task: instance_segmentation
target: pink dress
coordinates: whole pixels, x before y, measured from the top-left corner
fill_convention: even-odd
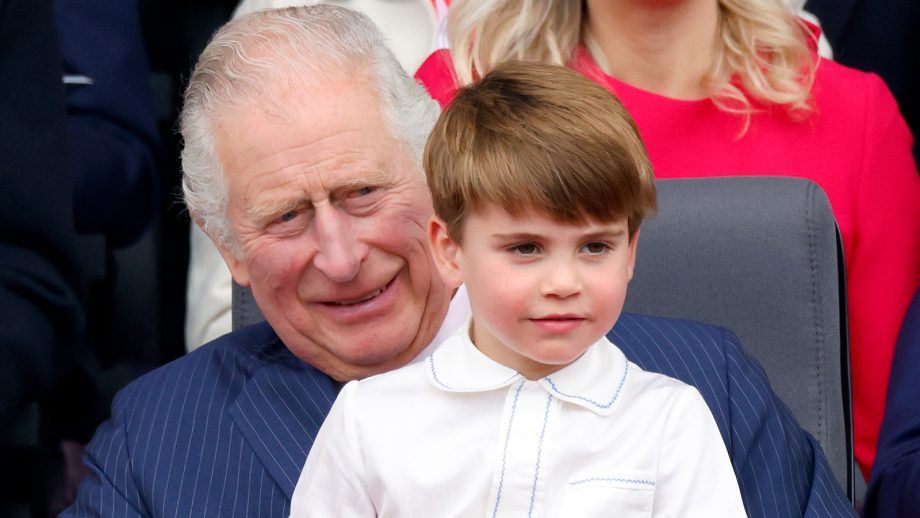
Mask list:
[[[912,137],[889,90],[877,75],[857,71],[821,58],[814,85],[815,115],[802,122],[792,122],[782,109],[767,109],[752,115],[749,130],[739,137],[743,119],[721,111],[709,100],[676,100],[635,88],[601,72],[584,49],[578,49],[569,66],[615,93],[636,121],[658,178],[770,175],[809,178],[821,186],[827,194],[842,233],[845,253],[852,373],[856,457],[866,476],[871,468],[883,413],[889,371],[896,337],[905,311],[920,281],[920,178],[911,154]],[[456,87],[449,51],[441,50],[429,56],[415,75],[442,106],[449,102]]]

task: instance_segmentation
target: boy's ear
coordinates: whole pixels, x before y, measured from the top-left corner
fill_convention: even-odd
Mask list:
[[[460,247],[448,234],[446,222],[434,215],[429,222],[428,234],[429,244],[436,267],[443,281],[452,288],[458,287],[462,282],[462,274],[460,262]]]
[[[629,246],[628,255],[629,253],[628,262],[628,280],[632,281],[635,265],[637,248],[637,244],[640,233],[640,229],[637,229],[636,231],[630,239]]]

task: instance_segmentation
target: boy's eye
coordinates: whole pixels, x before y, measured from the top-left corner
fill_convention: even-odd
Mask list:
[[[588,254],[593,255],[599,255],[605,253],[611,249],[606,243],[600,242],[590,242],[583,245],[581,251]]]
[[[524,256],[528,256],[537,254],[540,250],[536,244],[532,243],[526,243],[513,246],[509,250],[517,255]]]

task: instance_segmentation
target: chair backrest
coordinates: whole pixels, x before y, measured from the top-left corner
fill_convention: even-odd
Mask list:
[[[639,242],[636,272],[628,291],[626,311],[695,320],[731,328],[740,338],[745,348],[763,364],[775,391],[790,408],[803,427],[818,439],[838,480],[852,498],[854,471],[851,434],[848,351],[845,328],[842,255],[836,225],[827,197],[819,187],[809,180],[777,177],[716,178],[658,181],[659,214],[643,223]],[[263,319],[249,292],[234,285],[233,326],[237,328]]]
[[[848,354],[842,252],[835,219],[824,191],[810,180],[779,177],[729,177],[658,181],[659,214],[643,223],[639,240],[635,273],[627,294],[626,311],[695,320],[728,327],[738,335],[745,349],[762,363],[774,389],[804,427],[820,441],[836,478],[852,498],[854,469],[852,452]]]

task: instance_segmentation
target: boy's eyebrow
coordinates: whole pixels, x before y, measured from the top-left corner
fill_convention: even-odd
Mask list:
[[[603,230],[589,233],[584,236],[585,239],[615,238],[617,238],[626,234],[626,230],[621,228],[613,230]]]
[[[502,240],[514,241],[537,240],[546,237],[544,234],[531,233],[527,232],[518,232],[516,233],[500,233],[492,234],[493,239]],[[626,230],[621,228],[611,230],[601,230],[588,233],[582,236],[584,239],[589,240],[607,238],[617,238],[626,234]]]
[[[499,240],[517,241],[518,240],[535,240],[539,239],[544,236],[540,234],[521,232],[519,233],[500,233],[492,234],[492,238]]]

